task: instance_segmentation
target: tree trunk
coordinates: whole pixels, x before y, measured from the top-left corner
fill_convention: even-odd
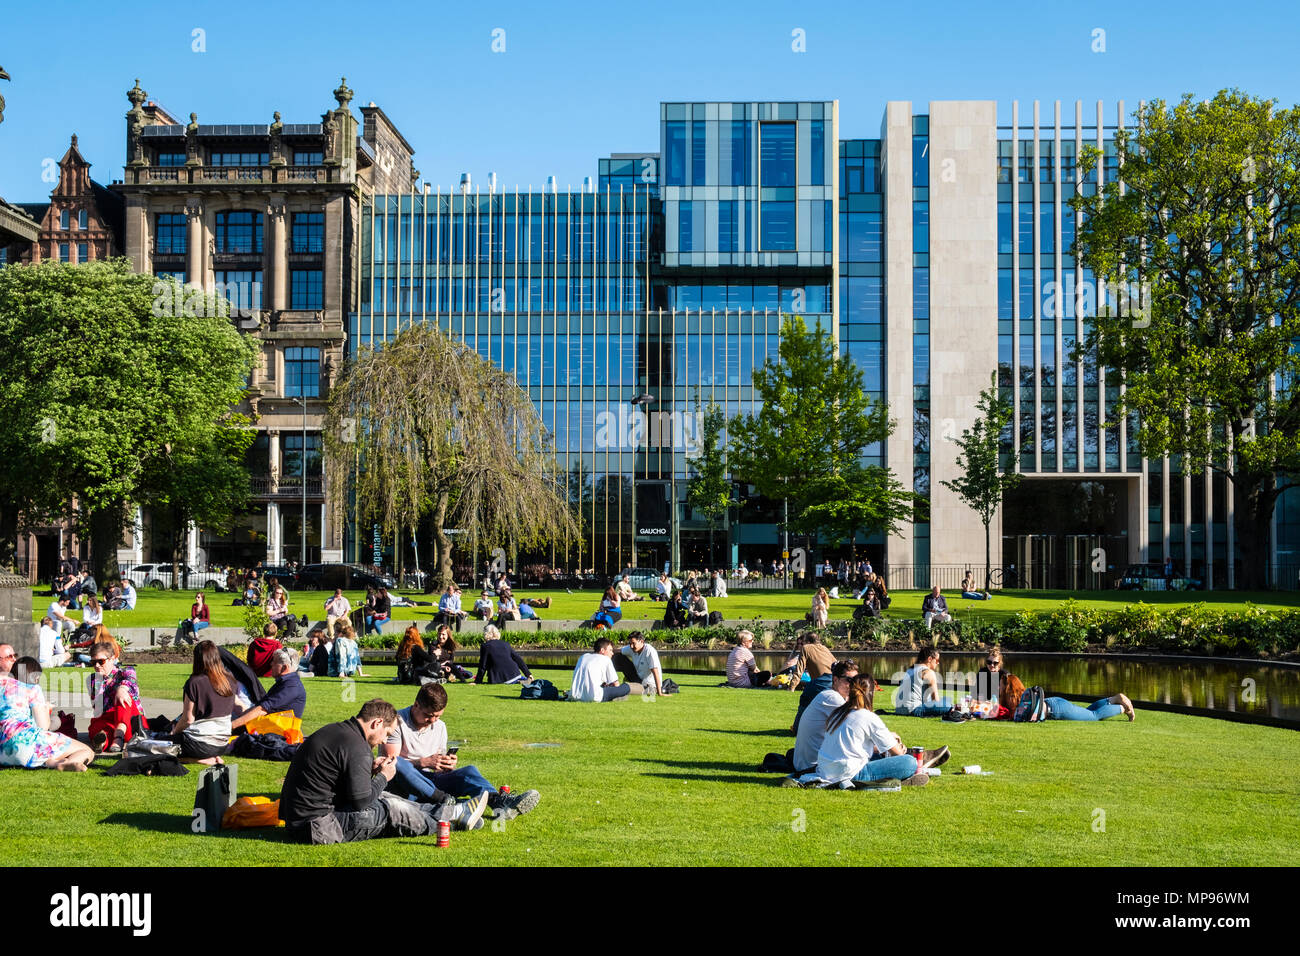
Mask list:
[[[118,577],[117,548],[125,524],[124,506],[119,502],[90,513],[87,520],[91,537],[91,568],[101,590],[107,587],[107,582]]]
[[[181,564],[180,555],[183,537],[181,532],[183,517],[178,509],[173,509],[172,545],[171,551],[172,563],[172,579],[171,590],[177,590],[181,588],[180,568]]]
[[[1268,567],[1270,556],[1270,542],[1271,520],[1277,497],[1272,488],[1272,476],[1265,474],[1245,475],[1238,473],[1235,477],[1234,497],[1235,503],[1236,536],[1242,559],[1242,570],[1237,582],[1238,590],[1261,590],[1269,587]],[[1185,572],[1190,574],[1190,567],[1185,567]]]
[[[451,550],[451,541],[444,531],[444,527],[449,503],[449,493],[443,490],[438,496],[436,509],[432,517],[433,531],[438,550],[438,572],[439,590],[443,589],[449,584],[453,582],[453,576]]]
[[[0,569],[14,569],[18,537],[18,509],[7,503],[0,507]],[[27,569],[21,569],[21,573],[26,573]]]

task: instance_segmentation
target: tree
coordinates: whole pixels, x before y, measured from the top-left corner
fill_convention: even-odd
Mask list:
[[[1236,536],[1243,558],[1243,585],[1251,589],[1266,584],[1271,518],[1276,502],[1300,470],[1300,397],[1292,386],[1300,372],[1300,355],[1292,345],[1300,336],[1300,268],[1295,240],[1300,198],[1300,109],[1286,110],[1235,91],[1222,91],[1209,103],[1196,102],[1189,93],[1173,108],[1157,99],[1136,112],[1137,128],[1116,133],[1120,183],[1107,182],[1099,195],[1078,195],[1071,204],[1086,216],[1078,233],[1078,253],[1105,286],[1121,288],[1118,304],[1102,308],[1084,343],[1104,366],[1121,370],[1125,387],[1118,412],[1138,412],[1138,443],[1144,456],[1178,455],[1184,474],[1210,468],[1231,483],[1235,498]],[[1100,157],[1093,148],[1079,158],[1085,175],[1095,168]]]
[[[955,462],[962,475],[954,481],[943,480],[942,484],[955,493],[978,515],[984,527],[986,548],[985,577],[985,591],[990,587],[991,567],[990,523],[1003,498],[1003,493],[1018,484],[1021,476],[1014,472],[1003,473],[999,466],[999,449],[1001,437],[1013,420],[1013,409],[1010,402],[999,398],[995,379],[993,385],[982,391],[976,406],[979,413],[971,427],[963,430],[962,435],[954,441],[961,450]]]
[[[714,533],[718,518],[725,514],[730,504],[731,483],[728,479],[725,452],[721,442],[721,435],[726,423],[725,413],[712,401],[702,415],[702,430],[699,454],[695,457],[687,456],[687,463],[692,475],[687,487],[687,502],[691,508],[703,514],[708,522],[709,532],[710,566],[717,567],[714,545]]]
[[[0,417],[7,427],[0,429],[0,532],[11,555],[18,528],[68,516],[92,538],[92,568],[101,582],[113,575],[128,502],[147,499],[146,475],[163,466],[170,449],[199,449],[216,438],[233,406],[242,400],[257,348],[227,320],[224,301],[132,272],[126,259],[73,266],[56,263],[0,268]]]
[[[578,537],[578,528],[565,493],[564,476],[557,473],[548,438],[534,408],[513,377],[490,364],[462,342],[451,339],[436,326],[420,324],[408,328],[378,349],[365,348],[346,366],[331,393],[324,442],[331,491],[339,501],[352,494],[360,524],[376,522],[388,530],[414,531],[422,517],[429,516],[435,538],[439,581],[443,587],[452,580],[451,542],[446,529],[459,528],[465,543],[512,541],[523,548]]]
[[[861,518],[861,530],[891,533],[911,506],[912,495],[904,490],[887,468],[862,468],[860,461],[869,445],[885,442],[895,426],[884,403],[873,403],[863,390],[862,371],[847,358],[836,355],[833,340],[820,326],[810,333],[801,318],[792,316],[783,321],[778,362],[769,358],[752,376],[759,413],[735,417],[730,424],[732,472],[770,499],[791,501],[796,517],[788,526],[799,529],[845,529]],[[851,519],[843,503],[847,496],[857,502]]]

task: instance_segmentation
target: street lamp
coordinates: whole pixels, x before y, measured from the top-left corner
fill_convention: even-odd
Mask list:
[[[632,501],[632,514],[633,532],[631,548],[631,563],[634,567],[638,565],[636,550],[637,516],[637,496],[635,466],[635,456],[634,459]],[[642,408],[654,402],[654,397],[648,393],[643,393],[630,400],[630,404],[636,408]]]
[[[302,520],[300,530],[300,563],[299,572],[306,564],[307,512],[307,405],[305,397],[289,396],[290,400],[302,406],[302,441],[300,461],[302,497]]]

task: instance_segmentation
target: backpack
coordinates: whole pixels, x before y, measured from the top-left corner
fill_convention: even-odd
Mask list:
[[[1046,720],[1048,713],[1046,701],[1046,691],[1040,686],[1035,686],[1024,690],[1015,709],[1013,718],[1014,722],[1040,722]]]
[[[708,621],[709,626],[714,626],[721,625],[724,619],[722,612],[718,611],[709,612]]]
[[[670,678],[666,678],[661,681],[661,690],[663,695],[675,694],[679,693],[680,689],[678,684]]]
[[[521,688],[520,699],[554,701],[561,699],[558,691],[553,683],[545,679],[538,678]]]

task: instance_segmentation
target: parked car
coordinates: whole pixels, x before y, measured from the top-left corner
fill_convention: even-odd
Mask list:
[[[1169,590],[1180,591],[1205,589],[1203,580],[1175,573],[1170,580],[1166,582],[1163,566],[1157,563],[1128,565],[1117,586],[1120,590],[1134,590],[1157,591]]]
[[[332,590],[338,588],[353,590],[382,586],[392,589],[396,587],[396,583],[391,576],[377,573],[371,569],[359,565],[349,564],[314,564],[304,566],[300,571],[298,577],[298,587],[303,590]]]
[[[272,565],[258,569],[260,584],[264,589],[270,578],[274,577],[280,585],[288,590],[292,590],[298,586],[297,573],[288,566],[278,565]]]
[[[122,571],[137,589],[148,587],[159,590],[171,589],[172,585],[172,565],[168,563],[151,563],[125,566]],[[224,591],[225,575],[217,572],[202,572],[182,564],[180,586],[189,589],[211,591]]]
[[[631,568],[628,573],[630,586],[635,590],[654,592],[661,572],[652,568]],[[681,590],[682,584],[678,578],[670,578],[674,591]],[[622,577],[620,573],[615,579]]]

